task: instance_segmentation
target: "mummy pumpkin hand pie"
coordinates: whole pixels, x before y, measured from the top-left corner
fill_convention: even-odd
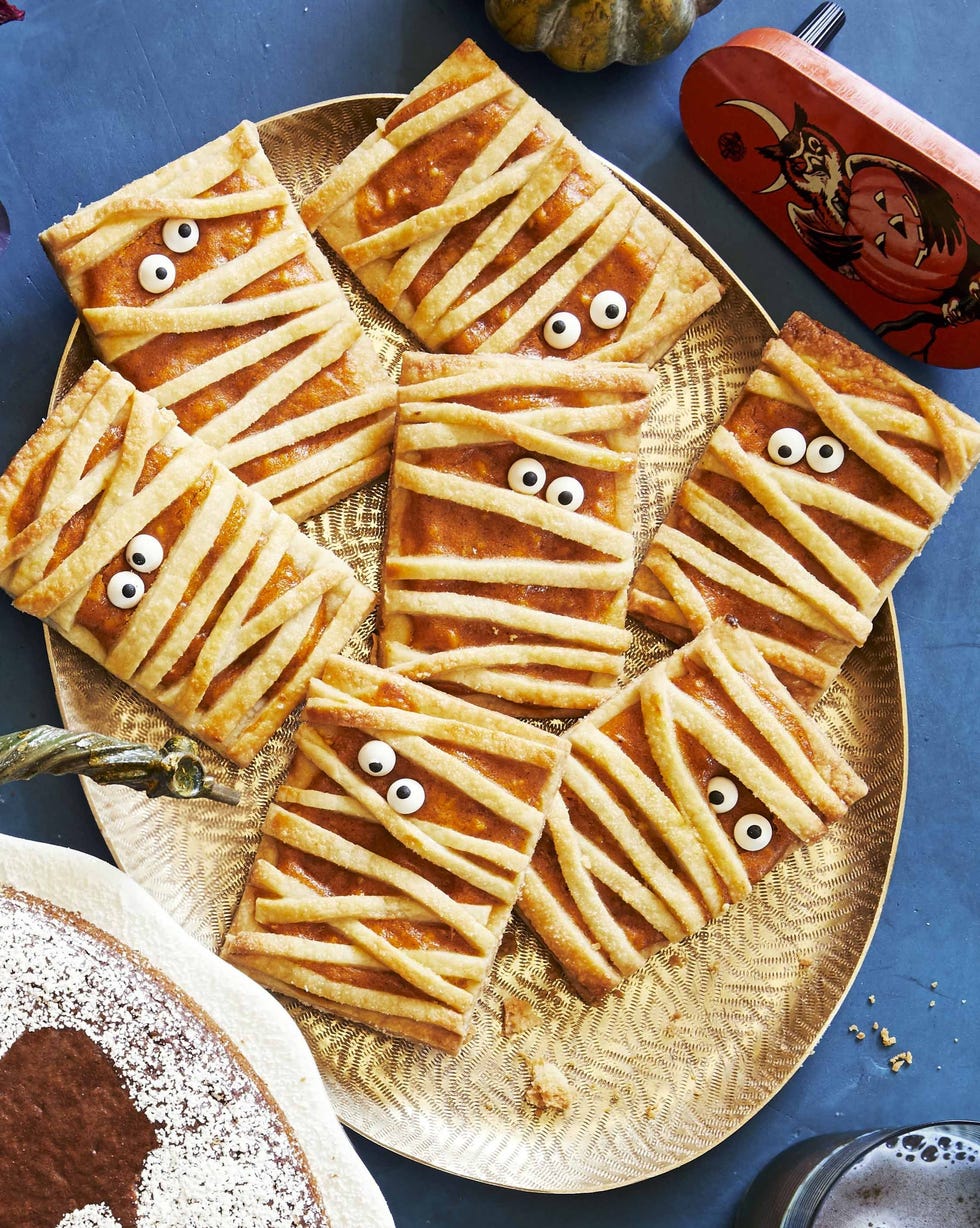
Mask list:
[[[763,351],[762,363],[709,442],[705,455],[680,490],[674,507],[654,537],[630,595],[631,612],[675,643],[682,643],[716,617],[734,615],[797,698],[809,707],[829,688],[849,651],[866,640],[873,618],[912,558],[921,548],[980,457],[980,425],[952,405],[799,312]]]
[[[403,357],[394,465],[391,478],[378,657],[382,665],[518,715],[566,714],[592,709],[616,682],[630,638],[625,628],[626,595],[633,564],[633,492],[639,434],[653,377],[640,365],[525,359],[495,355],[441,356],[407,354]]]
[[[412,330],[428,350],[497,352],[655,362],[720,295],[720,286],[698,259],[645,209],[630,192],[553,117],[524,92],[468,40],[414,90],[374,132],[340,164],[302,206],[303,219],[344,258],[368,290]]]
[[[0,582],[21,610],[36,615],[195,735],[237,763],[248,764],[304,696],[307,682],[328,654],[342,648],[369,610],[373,597],[343,562],[305,537],[296,525],[228,471],[212,449],[180,430],[174,415],[97,362],[84,375],[19,452],[0,480]]]
[[[588,1001],[595,1001],[644,963],[653,950],[696,932],[749,890],[787,850],[820,837],[867,789],[776,677],[744,631],[720,621],[634,681],[563,736],[571,751],[520,901],[521,912],[555,954],[576,990]]]
[[[302,521],[388,468],[395,391],[323,257],[310,237],[262,150],[255,126],[247,122],[217,140],[64,219],[40,236],[102,359],[174,412],[183,428],[216,448],[226,466],[293,519]]]
[[[268,813],[259,850],[222,954],[264,984],[339,1015],[454,1052],[466,1037],[470,1015],[509,917],[559,775],[565,749],[558,739],[517,721],[367,665],[331,657],[320,680],[313,679],[290,771]]]

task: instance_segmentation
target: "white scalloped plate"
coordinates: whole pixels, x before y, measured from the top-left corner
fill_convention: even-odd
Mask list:
[[[26,841],[0,834],[0,881],[78,915],[143,956],[178,987],[225,1032],[260,1077],[292,1127],[322,1191],[333,1228],[394,1228],[383,1197],[341,1128],[301,1033],[269,994],[192,939],[132,879],[106,863],[78,851]]]

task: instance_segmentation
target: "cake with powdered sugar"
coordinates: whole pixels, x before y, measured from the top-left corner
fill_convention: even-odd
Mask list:
[[[233,1043],[187,996],[136,953],[79,917],[25,893],[0,886],[0,1228],[325,1228],[330,1222],[305,1156],[269,1092]]]

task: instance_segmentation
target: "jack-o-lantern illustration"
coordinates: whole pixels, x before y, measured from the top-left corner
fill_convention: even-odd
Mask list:
[[[861,237],[862,245],[852,264],[859,277],[881,293],[902,302],[928,303],[953,288],[966,263],[967,247],[960,234],[940,233],[928,241],[929,225],[921,210],[927,203],[910,192],[908,181],[893,166],[868,164],[851,177],[851,191],[844,234]]]
[[[925,359],[939,328],[980,321],[980,241],[969,234],[949,192],[926,173],[897,160],[871,153],[847,153],[833,135],[810,121],[803,107],[795,103],[792,128],[764,104],[745,98],[733,98],[721,104],[746,109],[760,118],[773,132],[775,143],[758,147],[757,152],[779,166],[775,180],[759,191],[766,195],[789,187],[798,199],[787,204],[787,214],[799,239],[822,263],[843,276],[858,280],[893,303],[919,305],[917,310],[877,325],[879,336],[925,324],[931,325],[931,339],[917,355]]]

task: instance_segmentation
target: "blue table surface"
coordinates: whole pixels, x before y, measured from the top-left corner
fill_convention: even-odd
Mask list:
[[[574,76],[507,46],[488,26],[480,0],[215,0],[164,5],[143,0],[20,0],[27,20],[0,27],[0,198],[10,217],[12,241],[0,260],[0,464],[5,464],[42,418],[73,312],[34,238],[39,231],[77,207],[250,118],[348,94],[407,91],[466,36],[472,37],[588,144],[658,194],[713,246],[778,322],[801,307],[976,415],[980,410],[980,377],[895,358],[713,178],[692,153],[680,126],[677,102],[682,75],[697,55],[743,30],[769,24],[792,29],[809,13],[810,0],[722,0],[671,57],[653,65]],[[876,935],[840,1011],[803,1067],[765,1107],[711,1152],[678,1170],[631,1187],[590,1195],[541,1195],[494,1188],[436,1172],[355,1137],[355,1145],[386,1195],[399,1228],[465,1222],[471,1227],[537,1224],[549,1214],[572,1226],[614,1222],[622,1228],[667,1223],[693,1228],[727,1225],[741,1194],[768,1160],[791,1143],[815,1134],[979,1116],[976,874],[980,809],[977,688],[980,683],[980,572],[976,542],[980,478],[974,478],[898,588],[895,601],[903,647],[910,743],[908,795],[899,849]],[[975,150],[980,144],[980,4],[973,0],[851,0],[847,23],[830,48],[835,58]],[[39,625],[0,600],[0,730],[60,722]],[[109,856],[76,780],[44,778],[0,793],[0,831]],[[913,1066],[892,1074],[886,1049],[870,1038],[859,1045],[847,1027],[884,1022],[915,1057]]]

